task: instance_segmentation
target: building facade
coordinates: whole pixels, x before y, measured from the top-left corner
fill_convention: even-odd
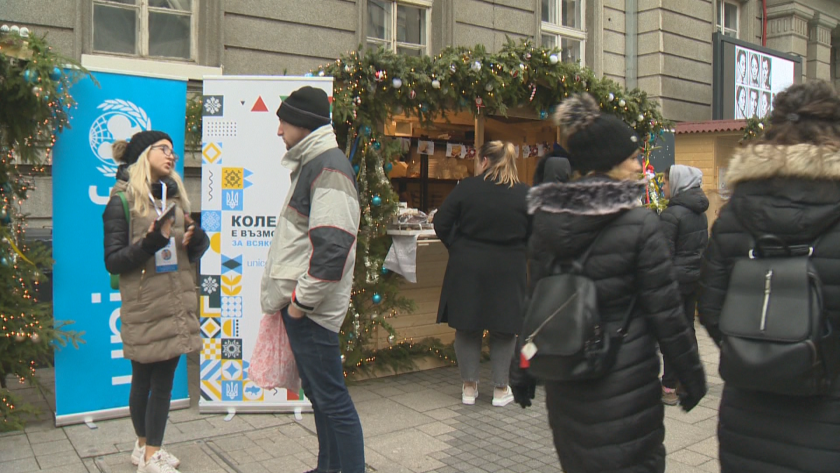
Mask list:
[[[80,61],[84,66],[126,71],[162,73],[188,78],[191,89],[199,92],[203,75],[230,74],[300,75],[362,45],[383,46],[403,54],[434,54],[445,47],[483,44],[490,51],[498,50],[507,39],[531,38],[540,44],[561,47],[563,60],[577,62],[629,88],[640,88],[660,102],[665,117],[681,122],[710,120],[712,111],[712,34],[716,31],[804,58],[804,77],[831,81],[840,88],[840,2],[836,0],[0,0],[0,23],[26,26],[36,34],[47,33],[50,42],[60,53]],[[50,226],[50,180],[41,177],[26,209],[32,216],[33,225]],[[187,160],[187,186],[195,203],[199,187],[198,159]]]

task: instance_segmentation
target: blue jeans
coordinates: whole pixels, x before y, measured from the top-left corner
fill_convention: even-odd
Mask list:
[[[363,431],[357,412],[345,384],[341,359],[338,334],[319,325],[306,316],[300,319],[295,319],[289,316],[287,309],[281,311],[300,376],[304,393],[312,405],[319,443],[318,472],[365,473]]]

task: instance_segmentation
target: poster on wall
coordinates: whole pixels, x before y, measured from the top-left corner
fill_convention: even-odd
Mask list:
[[[130,361],[123,358],[123,347],[120,331],[120,292],[110,288],[110,277],[104,266],[103,227],[102,214],[110,198],[117,168],[111,153],[111,144],[117,140],[127,140],[136,132],[155,129],[167,132],[172,138],[176,154],[183,157],[186,99],[186,80],[92,71],[98,84],[87,78],[75,83],[70,91],[78,106],[70,111],[70,126],[59,135],[53,153],[52,177],[53,203],[53,308],[55,321],[72,321],[68,328],[85,334],[78,349],[66,348],[55,351],[56,426],[128,416],[128,403],[132,374]],[[176,372],[172,394],[172,409],[189,407],[186,358],[182,357]],[[175,170],[183,175],[183,160],[177,160]]]
[[[736,68],[735,108],[734,115],[736,119],[756,118],[762,118],[770,114],[776,93],[780,92],[794,83],[794,62],[767,54],[762,54],[756,51],[737,46],[735,52]]]
[[[332,98],[332,78],[219,76],[204,78],[202,149],[202,226],[210,238],[211,246],[201,260],[200,289],[200,319],[202,342],[200,357],[200,396],[199,407],[201,412],[249,412],[309,410],[311,406],[301,392],[289,392],[284,389],[264,390],[249,380],[249,364],[256,340],[262,314],[260,303],[260,284],[276,222],[290,187],[290,171],[280,165],[286,150],[283,141],[277,134],[279,122],[275,113],[281,102],[295,90],[306,85],[322,89]]]
[[[713,69],[713,119],[736,119],[763,118],[771,113],[775,96],[793,84],[800,82],[802,78],[802,58],[791,55],[716,33],[713,37],[714,47]]]

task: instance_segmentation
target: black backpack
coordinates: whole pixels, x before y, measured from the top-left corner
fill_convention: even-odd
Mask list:
[[[769,235],[758,238],[754,249],[750,251],[749,258],[737,261],[733,268],[719,321],[722,338],[719,372],[726,383],[741,389],[795,396],[814,396],[828,393],[840,370],[840,335],[832,326],[823,307],[822,284],[810,260],[815,245],[787,245],[777,237]]]
[[[596,285],[592,280],[582,274],[584,265],[592,249],[599,239],[600,234],[581,257],[564,265],[555,260],[551,264],[551,275],[543,278],[537,283],[526,308],[522,333],[524,338],[522,354],[527,361],[529,374],[540,379],[558,381],[571,381],[599,378],[606,374],[613,365],[630,321],[635,299],[631,303],[619,329],[608,334],[598,307]]]

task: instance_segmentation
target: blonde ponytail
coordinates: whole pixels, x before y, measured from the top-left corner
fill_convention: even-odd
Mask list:
[[[516,148],[511,142],[491,141],[483,144],[479,152],[479,156],[488,159],[489,163],[484,178],[492,181],[499,185],[507,185],[512,188],[519,180],[516,164]]]

